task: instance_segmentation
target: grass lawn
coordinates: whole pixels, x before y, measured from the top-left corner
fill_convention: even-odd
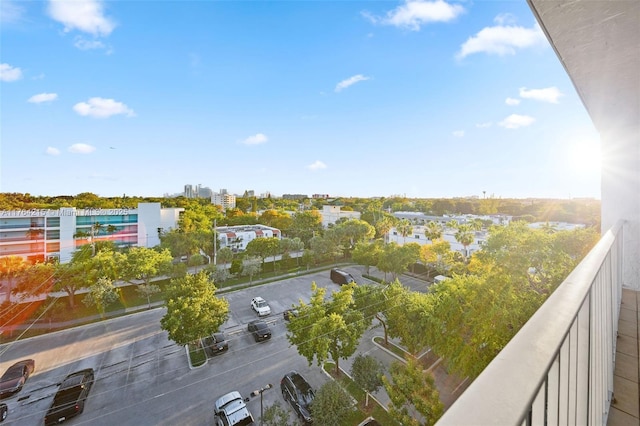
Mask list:
[[[341,424],[345,426],[350,426],[357,425],[368,417],[371,416],[383,425],[395,426],[399,426],[398,422],[390,416],[386,410],[372,398],[370,396],[368,406],[365,406],[365,400],[366,396],[364,391],[350,378],[341,370],[340,375],[336,376],[335,364],[331,362],[326,362],[323,367],[328,374],[340,383],[357,402],[356,409],[348,416],[341,420]]]
[[[374,342],[385,348],[403,359],[406,359],[406,356],[411,355],[405,351],[401,348],[393,343],[389,341],[387,345],[383,337],[379,336],[374,336]]]
[[[192,366],[195,367],[203,365],[206,362],[207,358],[206,354],[204,350],[200,345],[192,343],[188,345],[190,361]]]

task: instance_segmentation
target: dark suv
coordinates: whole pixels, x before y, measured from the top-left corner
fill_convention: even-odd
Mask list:
[[[55,395],[51,406],[47,412],[44,421],[45,425],[51,425],[60,423],[83,412],[86,400],[94,382],[94,370],[90,368],[69,374],[60,385],[58,390]]]
[[[203,344],[206,354],[210,357],[226,352],[228,349],[228,343],[225,337],[224,333],[220,332],[207,337],[203,338]]]
[[[256,342],[267,340],[271,338],[271,331],[268,325],[264,321],[260,320],[255,320],[248,323],[248,331],[252,333],[254,338]]]
[[[344,285],[351,284],[356,282],[352,275],[342,270],[335,268],[333,268],[330,273],[330,277],[333,282],[337,284]]]
[[[311,410],[311,405],[315,397],[315,394],[312,388],[302,375],[301,375],[295,371],[291,371],[282,378],[281,383],[281,389],[284,400],[289,402],[299,417],[307,423],[312,423]]]

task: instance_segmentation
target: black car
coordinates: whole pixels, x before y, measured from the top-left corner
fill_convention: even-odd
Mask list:
[[[228,343],[225,337],[224,333],[220,332],[207,337],[203,338],[203,343],[205,351],[209,357],[210,357],[226,352],[228,349]]]
[[[76,416],[83,412],[88,395],[94,382],[94,370],[90,368],[69,374],[60,385],[58,390],[55,395],[51,406],[47,412],[44,420],[45,426],[57,424]]]
[[[7,417],[8,413],[8,407],[6,404],[2,403],[1,405],[0,403],[0,423],[4,421]]]
[[[297,309],[293,308],[289,309],[288,309],[283,312],[283,316],[284,320],[289,321],[290,321],[292,317],[297,317],[299,313],[299,312]]]
[[[281,383],[281,389],[284,400],[289,402],[299,417],[307,423],[312,423],[311,410],[311,406],[315,397],[315,394],[312,388],[302,375],[301,375],[295,371],[291,371],[282,378]]]
[[[32,359],[26,359],[18,362],[9,367],[6,371],[0,378],[0,399],[8,397],[20,391],[29,377],[33,372],[35,368],[35,361]]]
[[[260,320],[254,320],[248,324],[248,331],[252,333],[254,338],[256,342],[267,340],[271,338],[271,331],[268,325],[264,321]]]

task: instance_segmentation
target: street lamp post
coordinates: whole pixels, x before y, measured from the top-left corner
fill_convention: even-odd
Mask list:
[[[250,394],[255,397],[259,395],[260,395],[260,425],[262,426],[263,424],[263,395],[262,397],[263,392],[273,387],[273,385],[271,384],[267,384],[266,386],[258,390],[255,390]]]

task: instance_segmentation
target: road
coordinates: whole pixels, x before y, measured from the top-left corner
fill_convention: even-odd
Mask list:
[[[190,369],[184,348],[174,344],[160,328],[159,322],[165,311],[161,308],[24,340],[0,346],[0,372],[19,359],[32,358],[36,360],[36,370],[20,393],[4,401],[10,408],[6,423],[24,426],[41,425],[60,381],[70,372],[91,367],[96,371],[96,379],[83,414],[68,421],[69,426],[82,424],[132,426],[155,425],[213,425],[213,403],[220,396],[235,389],[248,398],[252,391],[271,383],[275,387],[263,393],[265,408],[277,401],[288,410],[292,411],[283,401],[279,387],[280,380],[285,373],[294,369],[303,374],[314,388],[320,387],[329,378],[316,366],[310,366],[287,341],[285,324],[281,312],[301,300],[309,301],[311,281],[332,291],[339,288],[330,281],[328,270],[225,294],[230,306],[230,317],[222,328],[229,340],[229,351],[208,361],[204,367]],[[246,330],[246,324],[257,317],[250,307],[250,299],[261,295],[271,305],[272,313],[267,319],[272,328],[273,339],[257,344]],[[391,358],[371,343],[371,331],[362,340],[359,352],[375,353],[389,363]],[[260,398],[251,398],[247,405],[257,421],[260,415]],[[347,268],[359,282],[364,282],[357,267]]]

